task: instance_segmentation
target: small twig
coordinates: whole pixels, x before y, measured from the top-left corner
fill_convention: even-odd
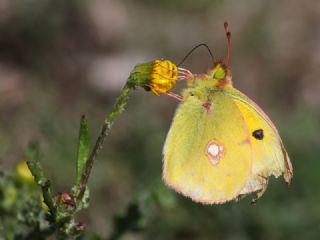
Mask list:
[[[30,145],[29,153],[27,156],[27,163],[28,167],[35,179],[35,181],[41,188],[43,196],[44,201],[47,206],[52,217],[55,218],[56,212],[56,207],[53,201],[53,200],[50,188],[50,181],[45,178],[42,167],[39,160],[38,148],[37,144],[34,143]]]
[[[55,217],[56,213],[56,207],[53,201],[52,194],[51,195],[50,185],[51,185],[49,180],[45,180],[47,181],[41,186],[43,196],[43,200],[46,205],[47,205],[52,216]]]
[[[99,135],[87,161],[86,160],[85,168],[81,177],[80,186],[80,190],[78,194],[77,199],[81,199],[83,197],[88,181],[93,165],[97,155],[101,149],[104,141],[110,130],[114,121],[118,116],[120,114],[124,111],[124,108],[127,103],[128,99],[128,95],[129,91],[133,88],[133,85],[129,82],[127,82],[124,87],[123,87],[111,113],[105,120],[103,124]]]

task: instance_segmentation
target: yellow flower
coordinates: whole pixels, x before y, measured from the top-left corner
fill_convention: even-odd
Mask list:
[[[34,178],[29,169],[27,165],[26,161],[21,161],[16,167],[16,173],[18,177],[22,182],[29,183],[34,183]]]
[[[163,93],[167,92],[175,86],[178,78],[178,70],[176,65],[170,61],[168,60],[155,60],[152,67],[150,83],[148,85],[153,93],[158,96]]]
[[[175,64],[168,60],[154,60],[154,61],[136,65],[132,72],[130,74],[128,81],[129,86],[134,87],[138,86],[142,87],[148,91],[152,91],[156,95],[158,96],[162,94],[167,92],[175,86],[178,79],[179,70]]]

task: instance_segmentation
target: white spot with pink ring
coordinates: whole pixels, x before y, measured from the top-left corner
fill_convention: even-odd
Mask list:
[[[224,153],[224,147],[216,142],[215,141],[211,141],[207,146],[206,150],[206,154],[208,157],[212,165],[217,165],[222,157],[223,157]]]

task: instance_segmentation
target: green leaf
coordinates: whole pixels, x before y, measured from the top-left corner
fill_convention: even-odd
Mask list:
[[[32,142],[29,146],[25,154],[26,160],[26,162],[30,171],[35,179],[35,182],[41,187],[42,193],[44,199],[44,203],[48,206],[50,212],[53,218],[55,217],[56,209],[55,204],[53,200],[50,188],[50,181],[46,179],[43,170],[42,166],[40,162],[40,157],[39,144],[36,142]]]
[[[25,155],[27,162],[28,167],[34,177],[37,184],[41,186],[45,185],[46,179],[44,175],[42,167],[40,161],[39,145],[38,142],[33,142],[31,143],[30,143],[28,148],[26,151]]]
[[[79,185],[81,180],[82,175],[84,170],[85,165],[89,155],[89,134],[87,121],[85,116],[83,115],[81,118],[80,124],[79,139],[78,147],[77,164],[76,184]]]

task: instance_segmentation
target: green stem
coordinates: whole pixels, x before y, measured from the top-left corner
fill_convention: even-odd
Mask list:
[[[44,202],[48,207],[50,212],[53,217],[54,218],[55,218],[56,212],[56,208],[54,203],[53,200],[50,188],[50,182],[49,180],[45,180],[47,181],[41,186]]]
[[[42,167],[38,159],[30,158],[27,162],[28,167],[30,170],[35,179],[35,182],[40,186],[42,191],[43,197],[45,203],[48,207],[50,213],[53,218],[54,219],[55,219],[56,213],[56,207],[53,201],[53,200],[50,188],[50,181],[45,178],[44,175]]]
[[[78,194],[77,198],[80,199],[83,197],[93,165],[97,155],[101,149],[104,141],[110,130],[115,120],[124,110],[125,105],[127,104],[129,91],[134,87],[130,81],[128,81],[123,87],[111,113],[105,120],[103,124],[99,135],[88,159],[86,162],[83,173],[82,174],[80,184],[80,190]]]

